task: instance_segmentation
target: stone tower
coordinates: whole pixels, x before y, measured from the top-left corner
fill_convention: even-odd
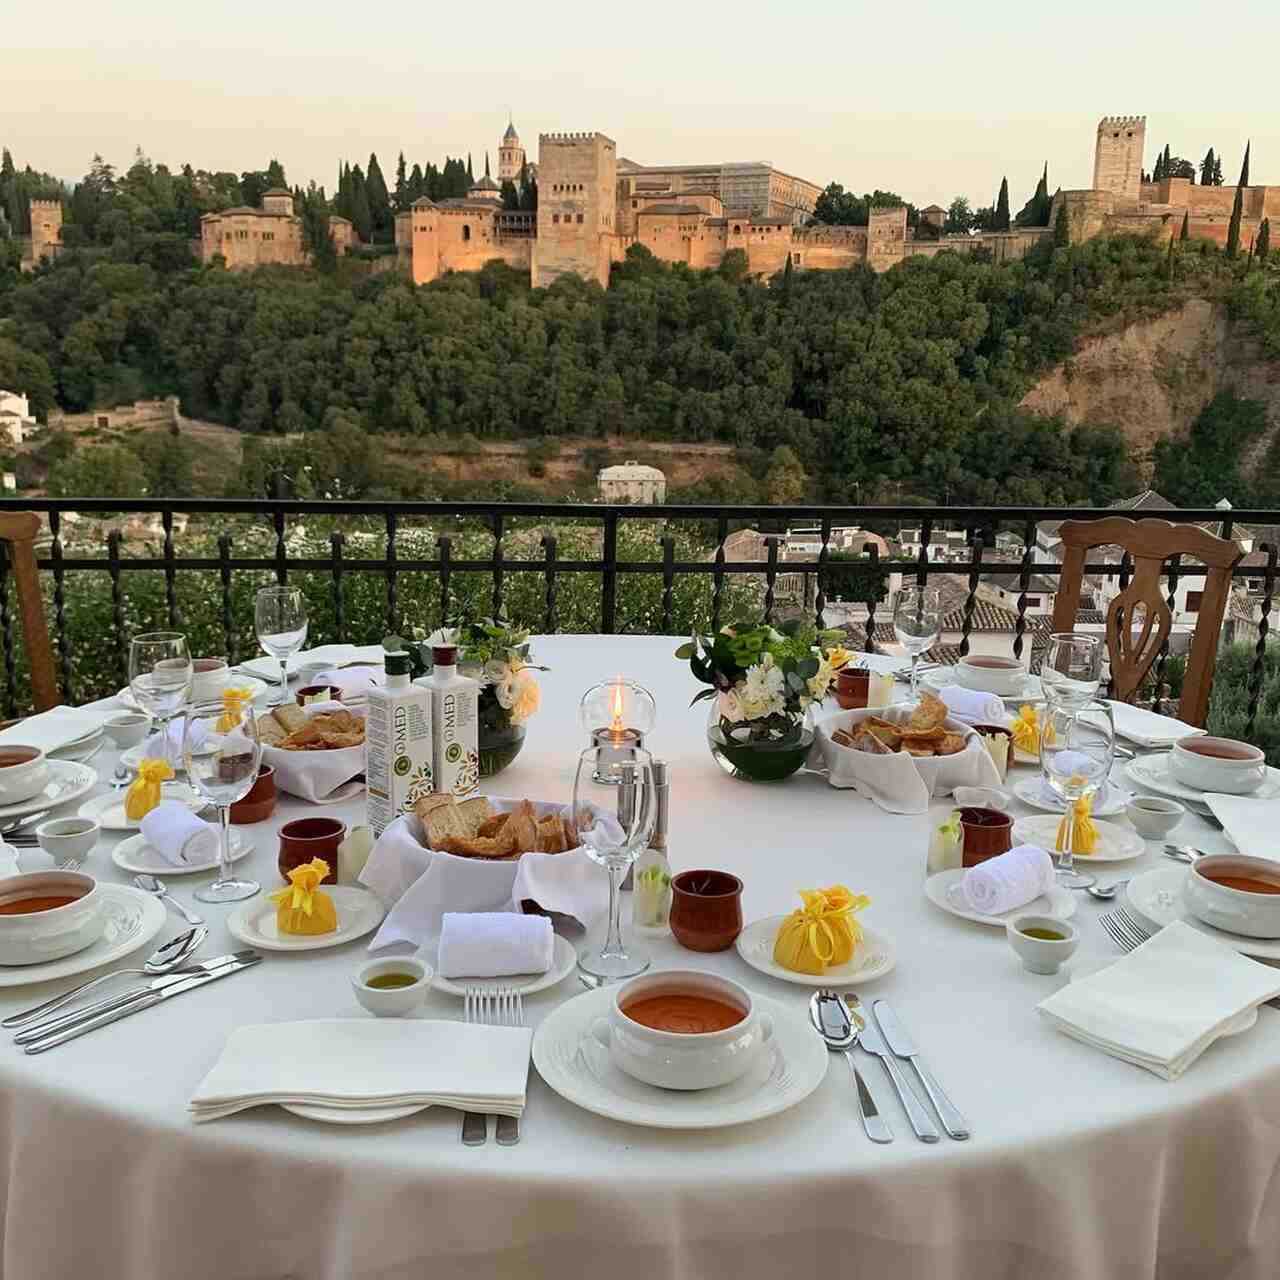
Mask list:
[[[287,188],[273,188],[263,193],[261,200],[261,207],[265,213],[277,215],[294,216],[294,199],[292,194]]]
[[[42,200],[32,199],[29,204],[31,223],[31,262],[37,265],[43,257],[54,258],[61,247],[61,233],[63,212],[61,202],[57,200]]]
[[[1104,117],[1097,128],[1093,189],[1110,192],[1116,196],[1118,206],[1135,206],[1139,203],[1145,140],[1145,116],[1140,116]]]
[[[499,158],[497,180],[500,184],[505,181],[510,181],[514,184],[519,184],[521,172],[525,162],[525,153],[513,124],[510,120],[498,150]]]
[[[608,286],[611,239],[616,232],[616,143],[605,135],[597,133],[541,134],[539,144],[537,233],[533,265],[533,286],[544,287],[566,272]]]

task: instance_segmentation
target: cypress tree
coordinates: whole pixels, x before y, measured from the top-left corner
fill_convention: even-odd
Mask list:
[[[394,224],[389,194],[376,154],[371,152],[366,177],[366,192],[372,219],[372,229],[375,234],[389,232]]]
[[[1240,244],[1242,212],[1243,186],[1237,186],[1230,218],[1226,246],[1226,252],[1229,259],[1237,256]]]
[[[485,157],[485,178],[491,178],[490,165],[490,160],[488,152],[486,148]]]
[[[1161,174],[1162,178],[1166,179],[1172,176],[1172,159],[1170,145],[1167,143],[1162,156]]]
[[[1184,212],[1184,218],[1182,222],[1181,229],[1179,237],[1180,241],[1185,242],[1189,240],[1189,210]]]
[[[1221,157],[1215,155],[1213,184],[1219,186],[1223,185],[1223,175]]]
[[[998,196],[994,221],[994,229],[998,231],[1007,231],[1010,226],[1010,218],[1009,197],[1007,177],[1003,177]]]
[[[1167,274],[1169,282],[1172,283],[1174,276],[1174,238],[1171,234],[1168,244],[1167,257]]]
[[[475,180],[474,175],[471,153],[469,152],[467,157],[466,174],[468,185],[473,185]]]
[[[405,156],[402,150],[398,158],[396,175],[395,196],[395,208],[397,212],[407,211],[412,202],[410,198]]]
[[[1151,174],[1151,178],[1152,182],[1158,182],[1164,177],[1164,163],[1162,154],[1158,154]]]
[[[1066,247],[1069,243],[1069,230],[1065,198],[1058,211],[1054,226],[1053,243],[1055,247]]]
[[[1260,225],[1256,242],[1256,256],[1259,263],[1265,263],[1269,255],[1269,239],[1270,231],[1268,218],[1264,218]]]
[[[1247,142],[1238,186],[1242,188],[1249,186],[1250,148],[1251,144]]]
[[[1200,182],[1203,187],[1213,185],[1214,175],[1214,150],[1210,146],[1200,166]]]

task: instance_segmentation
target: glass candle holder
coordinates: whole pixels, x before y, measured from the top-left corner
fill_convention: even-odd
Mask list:
[[[589,746],[597,749],[595,782],[616,786],[621,779],[621,766],[635,761],[637,752],[644,749],[646,734],[651,731],[656,717],[656,704],[651,692],[636,682],[619,676],[590,688],[581,700],[579,712],[580,724],[588,736]]]

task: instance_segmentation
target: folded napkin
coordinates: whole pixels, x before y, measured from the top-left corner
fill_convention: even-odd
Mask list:
[[[1265,800],[1222,793],[1204,793],[1203,800],[1224,828],[1225,832],[1241,853],[1280,861],[1280,799]]]
[[[342,701],[347,704],[366,700],[369,689],[382,686],[385,682],[385,672],[382,667],[361,665],[356,667],[327,669],[308,677],[308,683],[338,687]]]
[[[332,803],[356,794],[364,788],[363,777],[366,765],[366,745],[317,751],[288,750],[264,744],[262,755],[263,763],[273,766],[277,788],[290,794],[315,803]],[[345,707],[340,702],[313,703],[303,709],[308,718],[325,711],[345,710],[362,718],[364,713],[360,707]]]
[[[350,1109],[387,1108],[409,1105],[439,1105],[486,1113],[519,1116],[524,1109],[532,1033],[528,1028],[487,1026],[453,1021],[351,1018],[242,1026],[231,1033],[216,1064],[196,1089],[189,1105],[194,1120],[201,1123],[256,1106],[288,1103]]]
[[[1003,726],[1007,724],[1009,719],[1002,699],[994,694],[965,688],[958,685],[947,685],[942,688],[938,695],[955,718],[970,724],[989,724]]]
[[[1117,701],[1109,701],[1117,735],[1144,747],[1153,748],[1166,747],[1184,737],[1204,734],[1206,730],[1189,725],[1175,718],[1158,714],[1152,711]],[[1095,719],[1086,711],[1082,717],[1086,720]]]
[[[1176,1079],[1218,1037],[1234,1028],[1241,1014],[1280,993],[1280,970],[1261,965],[1183,922],[1174,921],[1128,955],[1105,968],[1061,988],[1038,1006],[1039,1012],[1065,1034],[1167,1079]]]
[[[436,969],[442,977],[488,978],[508,975],[545,973],[551,966],[554,948],[554,935],[550,920],[546,916],[526,915],[509,912],[488,912],[466,913],[446,912],[443,917]]]
[[[961,881],[962,894],[972,910],[987,915],[1001,915],[1025,905],[1053,888],[1055,880],[1053,862],[1048,852],[1036,845],[1022,844],[965,871]]]
[[[28,717],[0,732],[0,743],[8,744],[12,743],[36,746],[48,752],[58,749],[85,736],[102,725],[111,715],[119,714],[119,706],[104,705],[81,707],[58,706],[39,714]]]
[[[167,758],[173,761],[181,761],[184,738],[184,717],[180,715],[170,721],[165,733],[158,731],[152,734],[145,740],[142,754],[144,758]],[[208,735],[208,725],[205,721],[197,720],[191,730],[191,743],[194,750],[198,750]],[[162,737],[167,737],[170,749],[167,756],[162,745]]]
[[[147,843],[167,862],[175,866],[212,862],[219,855],[219,837],[214,827],[199,818],[185,806],[174,800],[163,800],[140,819],[140,829]]]
[[[385,652],[381,644],[359,646],[347,644],[330,644],[302,651],[290,657],[288,665],[291,676],[301,667],[334,667],[358,661],[375,665],[382,662]],[[278,680],[280,673],[279,661],[271,656],[263,655],[241,663],[239,669],[269,680]]]

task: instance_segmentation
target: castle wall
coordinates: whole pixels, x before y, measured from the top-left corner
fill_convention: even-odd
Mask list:
[[[54,259],[62,246],[62,230],[63,212],[61,202],[56,200],[30,200],[29,204],[32,232],[30,238],[24,238],[24,246],[20,265],[23,270],[32,270],[45,258]]]
[[[249,210],[232,210],[218,215],[206,215],[201,222],[201,260],[207,264],[218,253],[224,258],[228,269],[241,270],[269,264],[304,265],[308,258],[303,246],[300,218]]]
[[[869,214],[867,263],[876,272],[886,271],[905,257],[907,214],[905,206],[892,208],[872,209]]]
[[[491,208],[434,206],[426,200],[414,209],[412,217],[412,274],[415,285],[427,283],[450,271],[476,271],[495,259],[520,270],[532,270],[534,240],[529,236],[504,236],[497,224],[497,211]]]
[[[1097,126],[1093,189],[1112,193],[1122,203],[1135,205],[1139,202],[1145,141],[1145,117],[1136,116],[1104,117]]]
[[[846,269],[864,262],[867,255],[867,229],[855,227],[810,227],[796,232],[793,240],[792,255],[794,265],[806,269]]]
[[[1034,246],[1052,237],[1052,230],[1047,227],[1013,229],[1009,231],[943,237],[937,240],[907,240],[904,249],[904,257],[933,257],[944,251],[969,254],[979,251],[990,252],[993,262],[1000,263],[1021,260]]]
[[[599,132],[591,134],[545,134],[540,136],[537,235],[532,257],[534,287],[544,287],[569,272],[607,286],[611,250],[608,240],[616,233],[616,144]]]

